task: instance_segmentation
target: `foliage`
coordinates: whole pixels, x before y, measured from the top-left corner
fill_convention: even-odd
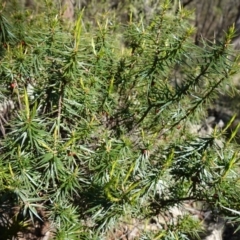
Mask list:
[[[8,20],[3,8],[0,15],[1,37],[1,58],[0,73],[3,98],[14,101],[15,107],[9,121],[3,113],[0,120],[4,127],[1,149],[0,201],[2,206],[19,206],[18,216],[21,221],[52,221],[56,239],[103,239],[107,232],[129,216],[142,220],[156,215],[177,204],[190,200],[203,202],[211,209],[216,209],[220,212],[226,208],[238,209],[240,200],[237,194],[239,187],[238,167],[239,153],[233,142],[235,131],[227,142],[223,140],[228,127],[222,130],[215,129],[212,134],[204,137],[190,131],[191,126],[199,123],[206,113],[206,109],[219,92],[227,85],[231,83],[231,76],[237,72],[237,63],[230,56],[230,42],[235,30],[231,27],[220,45],[204,42],[202,47],[194,45],[192,37],[194,29],[187,21],[191,13],[179,7],[177,12],[171,8],[171,2],[166,0],[161,6],[160,13],[154,16],[148,25],[142,20],[131,18],[126,25],[118,24],[112,13],[97,19],[97,26],[87,29],[83,18],[84,12],[79,13],[78,18],[69,32],[68,26],[58,17],[57,11],[49,5],[44,14],[31,16],[28,11],[17,11]],[[199,223],[184,217],[177,225],[155,234],[155,239],[187,239],[191,232],[186,220],[193,228],[192,234],[197,234]],[[45,216],[39,214],[39,209],[43,209]]]

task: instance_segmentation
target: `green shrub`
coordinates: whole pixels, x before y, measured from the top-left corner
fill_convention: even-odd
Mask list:
[[[194,45],[192,35],[195,29],[187,23],[190,13],[179,7],[177,14],[170,9],[171,2],[165,1],[160,10],[160,14],[155,16],[147,26],[143,20],[135,22],[132,18],[125,26],[115,22],[114,14],[109,14],[97,19],[98,26],[86,29],[81,13],[70,31],[53,8],[46,8],[45,14],[31,15],[27,12],[17,12],[7,19],[3,9],[0,16],[1,38],[1,63],[0,68],[2,101],[14,101],[15,109],[9,107],[3,112],[0,120],[2,133],[1,150],[0,200],[2,206],[17,207],[18,224],[14,232],[12,228],[6,227],[6,236],[13,235],[23,229],[28,220],[50,222],[56,239],[102,239],[125,218],[148,219],[169,208],[188,200],[203,202],[211,209],[217,209],[220,213],[228,208],[239,209],[238,149],[233,142],[235,131],[228,140],[223,141],[228,125],[224,130],[215,129],[212,134],[202,137],[190,130],[206,116],[206,110],[217,95],[229,84],[231,91],[231,76],[236,73],[237,63],[231,60],[229,46],[235,30],[231,28],[220,45],[204,43],[202,48]],[[160,232],[144,233],[148,239],[158,238],[165,239],[187,239],[189,235],[198,232],[199,223],[184,217],[177,226],[172,226]]]

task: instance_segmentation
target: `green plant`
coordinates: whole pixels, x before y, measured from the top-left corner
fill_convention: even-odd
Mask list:
[[[231,78],[237,71],[237,62],[230,58],[230,43],[235,31],[231,27],[220,45],[204,42],[203,47],[194,45],[192,37],[195,29],[186,21],[191,14],[179,6],[177,13],[170,8],[171,2],[165,0],[160,9],[160,14],[155,16],[147,26],[143,20],[135,21],[132,17],[126,25],[117,24],[109,15],[97,19],[98,26],[86,31],[83,19],[84,12],[80,13],[70,32],[53,9],[46,9],[46,15],[35,15],[33,19],[23,12],[16,12],[9,21],[4,16],[4,9],[1,13],[1,57],[0,73],[2,86],[12,86],[8,91],[2,92],[4,97],[15,102],[16,108],[5,128],[4,138],[1,143],[1,155],[0,200],[2,205],[19,206],[19,216],[25,219],[51,221],[56,239],[102,238],[123,219],[130,216],[142,220],[158,214],[171,207],[189,200],[205,202],[210,208],[221,210],[221,206],[238,209],[239,198],[236,194],[239,188],[238,171],[239,152],[233,142],[235,131],[228,141],[224,141],[224,134],[229,126],[222,130],[215,129],[211,135],[203,137],[190,131],[191,125],[199,123],[206,114],[206,109],[219,92],[231,82]],[[183,218],[178,225],[160,233],[161,238],[172,239],[177,235],[181,239],[187,239],[190,231],[186,222],[188,218]],[[194,228],[194,235],[198,230],[199,222],[188,220]],[[45,215],[39,213],[41,208]]]

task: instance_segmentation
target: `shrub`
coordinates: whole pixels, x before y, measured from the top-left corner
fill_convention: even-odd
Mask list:
[[[28,12],[15,12],[10,19],[5,17],[3,8],[0,16],[1,36],[1,60],[0,71],[2,91],[1,99],[13,107],[5,107],[0,119],[2,135],[1,148],[0,202],[7,209],[3,211],[5,218],[10,208],[15,207],[16,221],[14,229],[10,227],[14,223],[7,225],[4,233],[7,237],[27,230],[29,219],[42,225],[50,223],[56,239],[103,239],[109,230],[115,228],[125,219],[130,217],[140,220],[149,218],[187,200],[198,201],[220,213],[228,208],[239,209],[238,150],[233,142],[235,130],[227,141],[223,139],[228,126],[222,130],[216,129],[209,135],[202,137],[190,130],[206,116],[206,110],[217,95],[228,85],[230,90],[234,90],[231,86],[231,76],[237,72],[237,62],[229,57],[231,53],[229,45],[235,29],[230,29],[222,43],[218,44],[204,42],[203,47],[195,46],[192,37],[194,29],[187,21],[191,13],[179,8],[176,14],[170,7],[170,1],[165,1],[161,8],[160,14],[154,17],[148,25],[142,20],[136,22],[130,18],[128,24],[122,25],[116,22],[112,14],[108,14],[97,20],[98,26],[87,29],[80,13],[74,26],[70,30],[51,7],[46,8],[45,14],[30,16]],[[159,232],[141,233],[151,239],[160,236],[164,239],[187,239],[189,235],[198,233],[200,225],[189,218],[179,219],[178,226],[171,226]],[[191,230],[186,221],[193,226]],[[229,211],[224,214],[232,215]]]

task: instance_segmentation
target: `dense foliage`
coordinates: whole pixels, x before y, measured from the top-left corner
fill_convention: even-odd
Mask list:
[[[0,15],[1,95],[2,106],[0,122],[2,134],[0,168],[0,197],[2,217],[10,216],[12,220],[1,227],[6,240],[16,233],[27,231],[31,221],[49,222],[55,239],[104,239],[112,229],[131,218],[142,220],[148,219],[173,206],[188,200],[198,201],[220,214],[225,211],[226,217],[232,213],[226,209],[236,209],[240,207],[238,166],[239,154],[236,146],[233,142],[236,129],[226,141],[224,136],[230,124],[223,129],[215,129],[212,134],[201,137],[193,128],[202,121],[211,102],[227,85],[230,93],[235,91],[231,85],[231,77],[236,73],[237,63],[231,55],[230,44],[235,29],[230,29],[222,43],[218,44],[204,42],[202,47],[196,46],[193,39],[194,29],[187,21],[191,14],[179,6],[178,10],[171,8],[171,2],[166,0],[159,11],[147,25],[142,18],[136,22],[130,14],[128,23],[124,25],[115,21],[114,14],[108,13],[96,19],[96,26],[87,24],[83,19],[84,12],[80,13],[73,27],[66,24],[56,10],[49,5],[43,14],[33,15],[28,11],[17,11],[8,18],[3,7]],[[177,223],[159,231],[142,231],[141,239],[187,239],[199,231],[199,222],[184,218]],[[12,217],[8,210],[14,207],[15,211]]]

